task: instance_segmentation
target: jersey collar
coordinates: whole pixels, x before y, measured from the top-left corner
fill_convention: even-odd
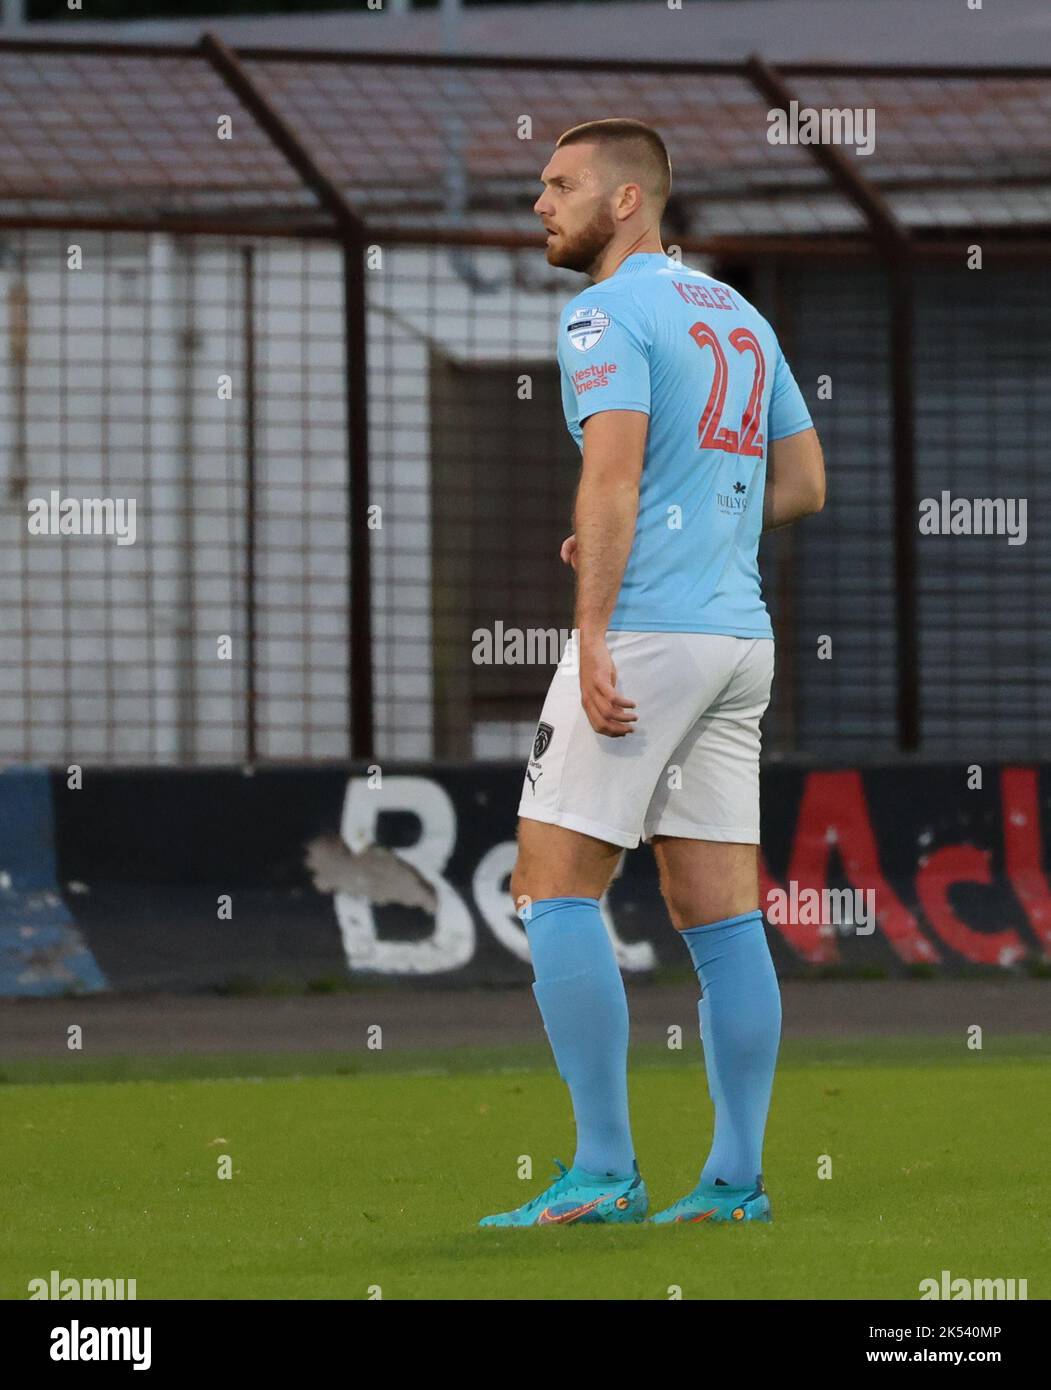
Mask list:
[[[665,252],[648,253],[638,252],[630,255],[623,261],[608,279],[615,278],[620,275],[636,273],[654,261],[666,262],[668,258]]]

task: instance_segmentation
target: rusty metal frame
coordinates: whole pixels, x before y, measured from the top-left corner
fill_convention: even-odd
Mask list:
[[[321,205],[331,224],[304,222],[299,214],[281,214],[281,223],[258,217],[213,218],[199,215],[77,216],[74,223],[86,230],[146,232],[176,231],[194,234],[273,236],[334,239],[354,220],[360,235],[365,222],[304,148],[302,141],[252,82],[243,65],[248,62],[303,63],[332,66],[394,65],[399,67],[569,71],[735,77],[756,87],[768,99],[771,78],[787,91],[786,78],[845,76],[870,78],[979,80],[1001,78],[1051,80],[1051,66],[953,66],[890,64],[785,63],[774,68],[760,59],[697,62],[588,59],[542,56],[419,54],[248,46],[233,49],[214,35],[207,34],[193,45],[54,38],[0,38],[0,54],[11,52],[192,61],[204,57],[234,90]],[[816,163],[842,192],[830,165],[839,157],[840,172],[854,175],[853,202],[865,213],[868,227],[885,223],[889,209],[876,188],[858,175],[832,146],[809,146]],[[72,224],[68,214],[0,216],[0,226],[29,229],[63,228]],[[515,232],[459,233],[463,244],[511,246],[537,244],[527,234],[519,241]],[[458,234],[436,229],[383,228],[371,226],[370,236],[384,235],[389,240],[424,237],[435,244]],[[737,254],[761,252],[762,239],[720,237],[720,252],[732,245]],[[944,241],[928,246],[921,235],[913,238],[913,255],[940,254]],[[800,237],[777,239],[782,253],[803,254]],[[994,229],[997,245],[1009,246],[1009,229]],[[708,254],[710,244],[698,241],[683,248]],[[760,72],[767,74],[767,87],[757,77]],[[1028,254],[1039,255],[1038,242]]]
[[[334,220],[339,232],[343,262],[344,306],[344,337],[347,415],[349,526],[349,664],[348,668],[350,749],[353,758],[368,759],[374,755],[373,657],[371,607],[371,565],[368,508],[369,496],[367,334],[364,259],[369,233],[362,219],[246,72],[238,55],[212,33],[201,38],[199,50]]]
[[[73,226],[88,231],[158,233],[232,237],[311,239],[339,243],[343,254],[345,355],[351,555],[349,587],[349,712],[351,756],[369,759],[374,753],[370,538],[366,517],[369,492],[366,310],[364,256],[368,242],[530,249],[540,246],[534,233],[369,224],[314,158],[294,130],[253,81],[244,64],[253,62],[340,65],[388,64],[401,67],[565,71],[738,77],[776,109],[798,99],[786,80],[840,76],[909,79],[1051,79],[1051,67],[790,63],[773,67],[755,54],[744,63],[613,60],[516,56],[414,54],[255,47],[231,48],[210,32],[193,45],[0,37],[0,55],[12,52],[206,61],[317,200],[319,217],[309,220],[299,211],[217,217],[197,214],[85,216],[62,214],[0,216],[0,229],[51,230]],[[918,749],[920,737],[918,600],[915,540],[915,418],[913,356],[914,270],[918,261],[962,260],[968,243],[956,237],[910,232],[895,215],[885,195],[833,146],[817,144],[805,147],[828,182],[862,214],[868,234],[727,236],[679,239],[684,252],[719,257],[819,257],[826,260],[881,259],[890,287],[890,389],[893,424],[898,685],[897,710],[898,744],[904,753]],[[1013,236],[1010,228],[998,228],[988,233],[1002,261],[1048,260],[1051,245],[1028,232]]]
[[[734,60],[686,61],[555,57],[542,52],[534,55],[442,54],[408,54],[386,50],[348,50],[246,45],[235,50],[243,61],[280,61],[341,64],[390,64],[400,66],[490,67],[504,69],[584,70],[621,72],[687,73],[697,75],[743,75],[745,65]],[[1051,78],[1051,65],[1011,65],[808,62],[791,61],[777,65],[777,71],[784,77],[832,76],[891,77],[914,79]],[[200,54],[199,44],[187,44],[52,37],[0,37],[0,51],[44,52],[99,56],[192,59]]]
[[[890,290],[889,356],[894,488],[894,533],[897,673],[897,722],[899,750],[916,751],[920,742],[918,586],[916,564],[916,515],[915,400],[913,346],[914,296],[913,239],[880,191],[866,180],[836,146],[818,143],[806,146],[817,165],[825,171],[833,184],[863,215],[886,268]],[[745,66],[756,90],[775,108],[787,111],[798,98],[778,71],[753,54]]]

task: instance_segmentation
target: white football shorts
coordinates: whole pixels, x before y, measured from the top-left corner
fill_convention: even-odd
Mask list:
[[[554,824],[631,849],[657,835],[730,842],[760,843],[759,783],[760,720],[769,703],[774,667],[774,640],[704,633],[610,631],[606,642],[617,671],[617,690],[636,703],[634,732],[616,739],[593,731],[581,703],[577,655],[578,634],[575,630],[551,682],[529,759],[518,816]]]

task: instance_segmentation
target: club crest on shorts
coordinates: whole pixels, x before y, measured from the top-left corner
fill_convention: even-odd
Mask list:
[[[550,745],[554,730],[553,726],[541,721],[538,726],[533,745],[533,760],[539,760]]]
[[[596,345],[605,334],[611,322],[609,315],[601,308],[577,308],[570,317],[567,324],[567,332],[573,346],[580,351],[586,352]]]

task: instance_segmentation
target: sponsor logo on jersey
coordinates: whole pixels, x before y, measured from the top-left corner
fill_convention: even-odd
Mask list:
[[[585,352],[596,346],[605,334],[611,323],[610,317],[602,308],[579,308],[573,312],[567,324],[567,332],[571,342],[578,351]]]
[[[578,396],[592,389],[608,385],[610,376],[618,371],[617,364],[609,362],[605,362],[601,364],[592,364],[572,374],[572,381]]]
[[[725,514],[737,515],[743,513],[747,504],[746,489],[747,485],[738,481],[734,483],[732,493],[725,494],[716,492],[716,497],[719,510]]]

